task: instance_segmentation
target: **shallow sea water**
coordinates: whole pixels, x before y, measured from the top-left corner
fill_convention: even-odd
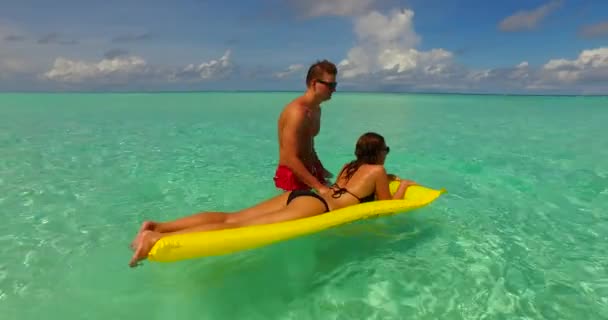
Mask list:
[[[274,93],[65,94],[0,94],[0,313],[3,319],[168,319],[608,319],[608,133],[608,97],[536,97],[337,93],[323,107],[322,130],[316,142],[322,162],[334,173],[353,156],[354,142],[364,131],[378,131],[392,148],[386,165],[388,170],[434,188],[444,187],[449,191],[430,206],[400,215],[354,223],[320,233],[237,254],[165,264],[147,263],[133,270],[126,266],[131,254],[129,244],[143,219],[166,220],[205,210],[237,210],[277,194],[272,182],[277,156],[275,121],[283,105],[298,93]]]

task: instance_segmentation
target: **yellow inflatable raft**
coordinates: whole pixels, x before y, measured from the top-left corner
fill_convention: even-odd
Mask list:
[[[317,216],[279,223],[213,231],[174,235],[161,238],[152,248],[148,256],[148,261],[168,262],[201,257],[222,255],[263,246],[301,236],[317,232],[333,227],[359,220],[401,213],[428,205],[444,193],[446,189],[436,190],[422,186],[416,185],[408,187],[403,200],[388,200],[368,202],[339,209]],[[399,182],[391,182],[390,188],[392,193],[396,192]]]

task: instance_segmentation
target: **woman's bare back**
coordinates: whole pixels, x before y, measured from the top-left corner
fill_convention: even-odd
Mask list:
[[[329,204],[331,208],[339,208],[357,204],[363,199],[367,197],[372,196],[376,193],[377,180],[382,173],[386,175],[383,165],[362,164],[348,180],[346,177],[346,171],[342,170],[335,183],[330,193],[324,195],[324,197]]]

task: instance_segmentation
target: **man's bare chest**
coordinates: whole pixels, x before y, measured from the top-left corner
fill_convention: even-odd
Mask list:
[[[316,112],[315,113],[311,113],[307,115],[307,130],[310,136],[313,137],[317,135],[320,131],[320,113]]]

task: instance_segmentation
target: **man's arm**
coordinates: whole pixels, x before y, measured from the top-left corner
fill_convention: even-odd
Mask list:
[[[313,136],[311,143],[313,145],[311,145],[313,156],[313,160],[315,164],[317,167],[322,169],[323,170],[322,175],[325,179],[332,178],[333,174],[326,169],[323,165],[316,151],[315,144],[315,140]],[[321,115],[322,111],[323,110],[319,109],[319,127],[321,124]]]
[[[314,139],[312,141],[312,145],[313,161],[319,165],[323,170],[323,176],[326,178],[332,178],[333,176],[333,174],[326,169],[323,165],[319,158],[315,148]]]
[[[284,164],[289,167],[299,180],[320,192],[328,188],[318,181],[305,166],[299,157],[299,150],[301,150],[301,146],[307,138],[304,133],[305,127],[305,114],[300,110],[292,108],[286,116],[285,123],[282,131],[283,151],[284,159],[288,162]]]

